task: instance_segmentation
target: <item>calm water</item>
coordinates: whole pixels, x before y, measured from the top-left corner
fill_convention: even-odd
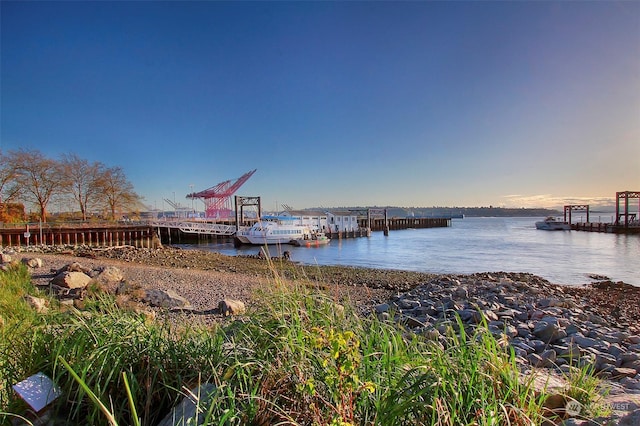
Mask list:
[[[427,229],[391,231],[386,238],[382,232],[374,232],[370,238],[334,240],[327,246],[312,248],[288,246],[269,247],[270,255],[277,255],[279,250],[290,250],[292,260],[306,264],[343,265],[440,273],[467,273],[501,271],[534,273],[555,283],[566,284],[580,284],[592,281],[587,274],[605,275],[615,281],[621,281],[640,286],[640,235],[619,235],[572,231],[536,231],[534,222],[543,218],[467,218],[459,220],[453,220],[452,227]],[[236,249],[231,242],[185,245],[180,247],[214,251],[229,255],[246,254],[256,254],[259,248],[255,246],[246,246]]]

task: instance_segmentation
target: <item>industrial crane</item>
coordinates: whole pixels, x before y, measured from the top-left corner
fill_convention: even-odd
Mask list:
[[[246,173],[234,181],[229,179],[203,191],[188,194],[185,198],[198,199],[202,199],[205,205],[205,218],[228,219],[234,217],[233,212],[232,197],[237,190],[255,173],[257,169],[255,169]]]

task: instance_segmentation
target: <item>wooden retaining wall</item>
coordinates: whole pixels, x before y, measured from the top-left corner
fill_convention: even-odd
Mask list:
[[[45,224],[41,228],[37,225],[29,227],[28,232],[26,227],[18,228],[0,228],[0,246],[15,247],[34,245],[77,245],[100,246],[113,246],[128,245],[140,248],[152,248],[154,231],[151,227],[142,225],[122,226],[103,226],[74,228],[70,227],[50,227]]]

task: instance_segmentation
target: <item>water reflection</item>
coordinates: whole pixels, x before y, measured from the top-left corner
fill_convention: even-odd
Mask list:
[[[312,248],[285,246],[269,246],[271,255],[281,255],[282,251],[289,250],[294,261],[308,264],[331,265],[344,265],[441,273],[466,273],[494,271],[527,272],[541,276],[555,283],[568,284],[582,284],[590,281],[588,274],[605,275],[616,281],[620,280],[640,286],[640,236],[607,234],[573,231],[541,231],[535,229],[534,222],[541,218],[466,218],[461,220],[454,220],[452,227],[412,230],[392,231],[387,238],[380,232],[375,232],[368,238],[334,240],[326,246]],[[237,248],[230,241],[223,243],[211,243],[196,245],[181,245],[185,248],[195,248],[214,251],[229,255],[258,253],[258,247],[248,246]]]

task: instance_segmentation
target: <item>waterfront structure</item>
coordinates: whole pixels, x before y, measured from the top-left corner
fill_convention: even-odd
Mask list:
[[[185,198],[198,199],[202,199],[205,205],[205,218],[210,219],[220,219],[227,220],[233,217],[233,212],[232,197],[239,188],[255,173],[257,169],[255,169],[246,173],[242,176],[234,181],[230,180],[225,181],[203,191],[188,194]]]
[[[616,213],[614,223],[591,222],[589,216],[589,205],[570,205],[564,206],[564,218],[569,224],[573,230],[622,234],[640,234],[640,220],[637,219],[640,214],[640,203],[639,201],[638,212],[630,212],[629,199],[640,199],[640,191],[622,191],[616,193]],[[572,223],[572,218],[571,216],[573,211],[582,211],[586,212],[586,219],[584,222]]]
[[[314,230],[323,232],[327,229],[328,223],[328,217],[326,212],[307,210],[287,210],[277,214],[276,217],[283,218],[297,224],[307,226]]]
[[[629,213],[629,199],[634,198],[639,200],[638,205],[638,214],[640,214],[640,191],[623,191],[621,192],[616,192],[616,220],[615,225],[624,227],[625,228],[640,226],[640,221],[636,213]],[[620,200],[624,200],[624,210],[621,212]]]
[[[333,234],[343,232],[353,232],[359,230],[358,215],[356,212],[348,211],[328,211],[324,212],[320,211],[306,210],[297,211],[293,210],[287,210],[277,216],[289,218],[299,224],[309,226],[313,229],[329,234]]]
[[[329,217],[329,230],[332,232],[354,232],[359,230],[358,217],[357,213],[350,211],[338,211],[334,212],[328,213]]]

